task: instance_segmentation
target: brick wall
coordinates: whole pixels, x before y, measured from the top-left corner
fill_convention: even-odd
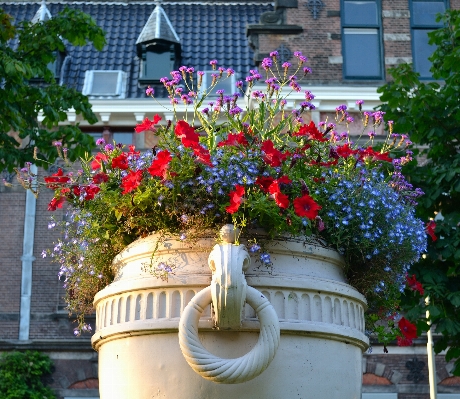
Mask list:
[[[7,189],[0,192],[0,228],[2,232],[0,242],[0,279],[1,283],[0,298],[0,339],[14,339],[18,337],[21,287],[21,257],[23,249],[24,220],[25,210],[25,192],[22,190],[18,191]]]
[[[313,18],[312,12],[308,9],[306,0],[298,0],[298,8],[289,8],[285,10],[285,24],[302,26],[304,30],[299,34],[282,35],[265,33],[259,35],[259,53],[265,55],[276,49],[282,44],[287,45],[291,51],[300,51],[309,58],[309,65],[313,71],[313,75],[309,76],[308,81],[315,84],[333,84],[344,83],[342,76],[342,52],[340,6],[340,0],[333,0],[325,2],[325,6],[320,12],[317,19]],[[412,58],[409,4],[408,0],[382,0],[381,4],[382,14],[382,27],[383,53],[385,61],[385,70],[403,62],[410,62]],[[363,85],[380,85],[382,81],[344,81],[348,83]],[[460,9],[460,0],[454,0],[449,3],[451,8]],[[385,73],[385,79],[389,81],[389,74]]]

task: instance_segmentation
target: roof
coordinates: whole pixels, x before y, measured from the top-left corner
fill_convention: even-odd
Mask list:
[[[248,44],[246,36],[246,25],[258,23],[260,16],[263,12],[273,10],[273,3],[248,2],[244,3],[214,2],[161,2],[161,6],[164,10],[180,40],[182,52],[182,65],[192,66],[197,70],[210,70],[209,61],[217,58],[219,65],[234,69],[239,77],[247,76],[249,69],[254,68],[253,53]],[[139,59],[136,53],[136,42],[158,2],[137,2],[125,3],[94,1],[91,2],[60,2],[46,3],[52,16],[63,10],[65,6],[79,9],[91,15],[106,33],[107,44],[100,53],[89,45],[79,48],[67,47],[68,60],[64,62],[64,83],[82,91],[86,70],[123,70],[128,76],[127,98],[145,98],[145,88],[138,85],[140,68]],[[0,6],[18,21],[33,19],[40,7],[40,3],[20,2],[0,2]]]
[[[144,27],[141,32],[136,42],[136,44],[144,43],[152,41],[156,39],[162,39],[170,42],[174,42],[179,43],[180,39],[175,31],[173,26],[160,4],[158,4],[153,11]]]

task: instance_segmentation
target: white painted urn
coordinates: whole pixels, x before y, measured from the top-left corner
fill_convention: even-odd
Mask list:
[[[369,343],[364,331],[365,298],[346,282],[343,273],[344,261],[337,252],[305,239],[286,238],[269,241],[264,248],[271,256],[272,264],[268,267],[263,265],[241,245],[235,244],[236,233],[230,224],[221,230],[222,243],[216,244],[214,238],[202,238],[191,245],[178,239],[163,239],[155,235],[137,240],[116,257],[113,264],[115,280],[95,296],[96,328],[92,341],[93,348],[99,352],[99,382],[101,399],[148,399],[157,398],[180,399],[236,398],[243,399],[361,399],[362,355]],[[148,269],[159,264],[167,265],[173,268],[167,279],[156,278]]]

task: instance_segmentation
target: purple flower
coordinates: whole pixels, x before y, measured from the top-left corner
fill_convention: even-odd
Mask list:
[[[308,101],[310,101],[314,99],[316,97],[310,92],[312,91],[306,90],[305,93],[305,99]]]
[[[226,70],[227,74],[228,77],[234,75],[235,73],[235,71],[233,69],[229,68]]]
[[[265,70],[269,70],[272,66],[272,60],[269,58],[264,58],[261,64],[261,65]]]
[[[230,109],[229,114],[232,115],[237,115],[244,111],[243,110],[237,106],[233,107],[235,108]]]
[[[309,74],[313,73],[312,72],[311,68],[308,67],[304,67],[303,69],[304,75]]]
[[[198,71],[197,74],[199,76],[203,76],[204,75],[204,71]]]
[[[272,57],[276,58],[279,54],[277,51],[274,51],[270,53],[270,57]]]
[[[148,87],[145,92],[147,96],[150,96],[154,94],[154,89],[149,86]]]
[[[236,83],[236,87],[241,88],[243,87],[243,81],[237,81]]]
[[[113,151],[114,147],[112,144],[106,144],[104,148],[106,152],[108,152]]]
[[[282,65],[282,67],[286,69],[290,67],[291,67],[291,63],[287,62],[284,62]]]
[[[213,68],[214,70],[215,68],[218,63],[218,61],[214,59],[215,60],[211,60],[209,63]]]

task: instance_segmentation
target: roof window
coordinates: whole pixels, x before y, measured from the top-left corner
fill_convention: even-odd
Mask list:
[[[82,94],[90,96],[112,97],[125,98],[126,90],[127,75],[124,71],[118,70],[88,70],[85,74],[85,80]]]

